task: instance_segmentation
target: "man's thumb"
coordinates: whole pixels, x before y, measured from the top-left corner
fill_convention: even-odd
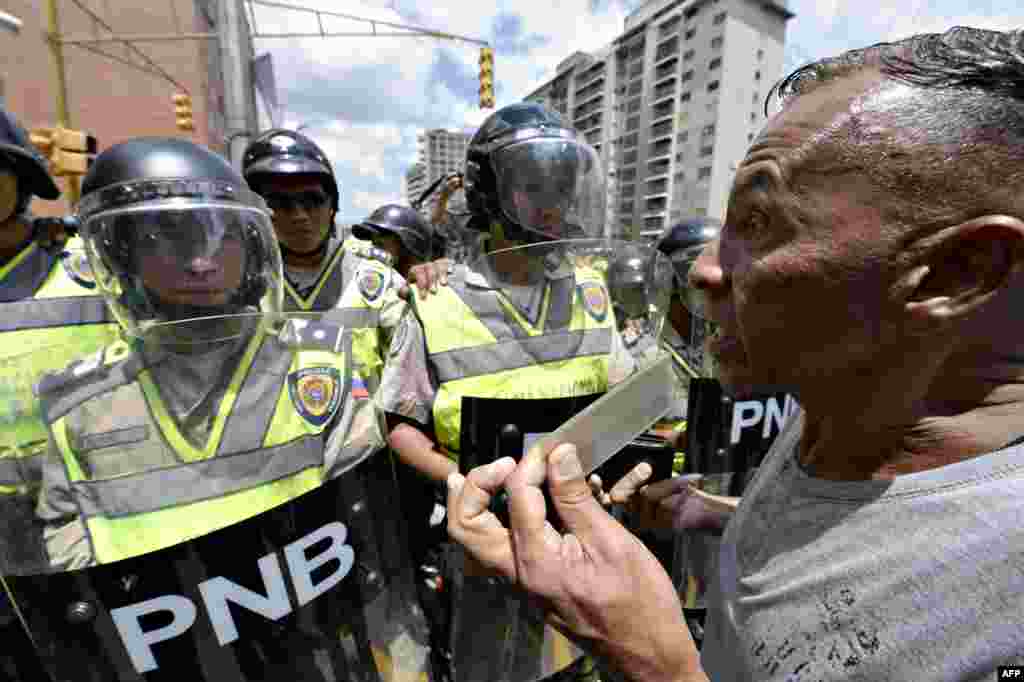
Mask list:
[[[553,450],[548,459],[548,479],[550,483],[551,497],[557,512],[568,530],[579,537],[585,537],[604,521],[611,519],[594,496],[585,476],[574,445],[564,443]]]

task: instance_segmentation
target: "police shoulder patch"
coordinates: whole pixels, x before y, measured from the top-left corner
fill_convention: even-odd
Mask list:
[[[387,278],[385,273],[374,267],[364,267],[357,273],[357,284],[362,295],[368,302],[374,302],[382,295],[387,283]]]
[[[597,282],[583,282],[578,287],[581,301],[584,308],[590,316],[600,323],[606,319],[609,307],[607,295],[603,285]]]
[[[88,260],[87,253],[83,250],[75,250],[73,251],[66,251],[61,254],[61,263],[67,275],[78,284],[88,289],[96,289],[96,280]]]
[[[289,394],[297,412],[307,421],[314,426],[322,426],[334,416],[341,402],[341,376],[339,370],[333,367],[307,367],[288,374]]]

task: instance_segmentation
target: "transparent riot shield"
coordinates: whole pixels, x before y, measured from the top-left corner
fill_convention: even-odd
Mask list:
[[[494,251],[453,269],[446,286],[428,298],[417,297],[418,312],[424,327],[428,358],[439,383],[433,410],[434,425],[440,447],[457,457],[462,472],[507,454],[517,458],[530,447],[586,409],[595,405],[613,387],[627,381],[659,359],[658,343],[652,343],[645,354],[633,354],[623,338],[626,316],[638,330],[656,339],[664,319],[671,275],[669,262],[653,248],[606,240],[567,240]],[[545,615],[520,590],[486,574],[458,549],[454,560],[451,645],[453,676],[457,682],[486,679],[525,682],[543,679],[592,679],[594,668],[582,651],[545,624]],[[608,443],[627,444],[661,417],[668,405],[666,399],[620,402],[616,416],[588,428],[595,450]],[[626,287],[611,287],[608,276],[625,256],[635,275]],[[650,451],[640,447],[633,455],[647,456]]]
[[[416,599],[393,468],[384,444],[380,415],[352,356],[351,330],[309,316],[268,314],[205,318],[152,326],[129,342],[118,342],[57,372],[33,377],[34,397],[47,434],[29,525],[2,525],[2,588],[14,621],[31,645],[47,676],[54,680],[426,680],[427,632]]]

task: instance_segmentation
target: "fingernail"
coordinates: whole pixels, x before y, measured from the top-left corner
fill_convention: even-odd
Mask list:
[[[653,474],[653,470],[650,464],[646,462],[642,462],[638,468],[638,473],[641,478],[645,480]]]
[[[576,448],[570,445],[559,448],[556,465],[559,476],[564,479],[574,478],[583,474],[582,466],[576,454]]]
[[[456,491],[461,488],[464,482],[464,477],[458,473],[450,473],[446,480],[447,485],[449,490]]]

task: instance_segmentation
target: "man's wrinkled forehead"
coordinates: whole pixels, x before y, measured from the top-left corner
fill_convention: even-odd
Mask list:
[[[811,160],[837,143],[843,144],[853,128],[870,135],[871,130],[863,130],[864,122],[877,119],[875,115],[884,104],[894,98],[903,99],[905,87],[888,80],[876,69],[864,69],[815,86],[807,93],[793,98],[784,104],[783,109],[773,116],[751,147],[748,157],[765,148],[777,150],[781,161],[793,169]],[[879,118],[874,132],[881,134],[884,129]]]

